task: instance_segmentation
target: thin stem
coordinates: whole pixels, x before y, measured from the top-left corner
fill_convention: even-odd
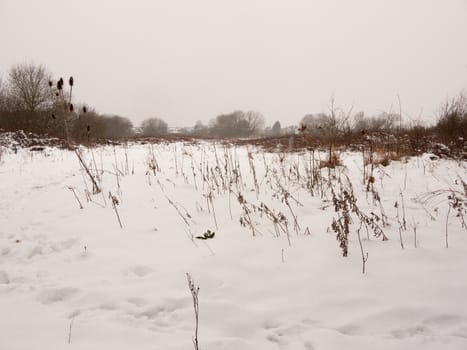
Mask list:
[[[451,206],[449,206],[449,207],[446,218],[445,234],[445,238],[446,248],[449,248],[448,239],[448,227],[449,215],[451,210]]]

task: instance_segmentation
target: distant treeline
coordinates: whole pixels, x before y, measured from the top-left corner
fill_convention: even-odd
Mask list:
[[[167,122],[159,118],[151,118],[145,120],[136,128],[128,118],[116,115],[101,114],[91,107],[84,105],[74,105],[71,99],[69,82],[56,78],[42,65],[29,63],[13,65],[4,79],[0,78],[0,130],[9,131],[22,130],[39,134],[64,138],[68,137],[80,142],[91,139],[127,138],[138,136],[160,136],[169,133],[170,129]],[[206,125],[199,121],[189,128],[177,129],[176,132],[189,136],[225,138],[233,137],[278,136],[289,134],[300,134],[334,143],[344,140],[349,143],[361,133],[410,134],[417,138],[434,137],[447,144],[464,144],[467,136],[467,92],[463,91],[457,96],[440,105],[440,110],[436,125],[428,127],[420,123],[408,122],[402,119],[401,113],[382,113],[376,116],[366,116],[363,112],[351,113],[334,107],[334,102],[326,113],[309,114],[300,119],[296,125],[282,127],[278,120],[271,126],[265,127],[265,118],[257,111],[237,111],[217,116]]]

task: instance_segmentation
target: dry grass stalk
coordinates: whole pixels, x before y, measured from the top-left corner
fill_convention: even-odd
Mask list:
[[[199,350],[198,332],[199,326],[199,299],[198,297],[200,288],[197,286],[189,273],[186,273],[188,285],[189,288],[192,296],[194,310],[195,318],[195,333],[193,339],[194,350]]]

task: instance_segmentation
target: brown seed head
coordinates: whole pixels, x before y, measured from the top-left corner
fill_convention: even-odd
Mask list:
[[[72,103],[71,104],[70,102],[69,107],[70,112],[73,112],[74,111],[74,107]]]
[[[69,85],[72,86],[73,86],[74,82],[74,80],[72,76],[69,78]]]

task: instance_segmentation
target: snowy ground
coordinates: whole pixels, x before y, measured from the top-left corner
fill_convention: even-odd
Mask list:
[[[311,168],[311,154],[265,153],[253,148],[228,148],[208,143],[195,145],[179,144],[139,145],[82,150],[82,156],[94,176],[101,174],[102,194],[92,194],[92,185],[73,152],[48,148],[42,153],[21,149],[16,153],[3,149],[0,161],[0,350],[29,349],[191,349],[195,325],[192,300],[185,273],[190,273],[199,288],[200,317],[199,340],[201,349],[424,349],[467,349],[467,232],[451,209],[448,222],[448,249],[446,243],[447,191],[429,198],[424,194],[439,190],[464,191],[460,179],[466,180],[466,164],[448,160],[432,160],[428,155],[374,169],[375,189],[379,194],[388,225],[382,227],[389,240],[384,241],[361,229],[364,254],[368,253],[366,273],[362,275],[362,256],[356,232],[360,224],[354,214],[349,237],[349,256],[344,258],[334,233],[330,228],[335,213],[328,179],[338,190],[338,178],[346,187],[348,175],[362,212],[382,216],[380,206],[365,189],[361,154],[343,153],[344,166],[335,170],[319,169],[323,183],[307,188]],[[289,236],[281,229],[277,235],[272,221],[259,211],[261,202],[286,217]],[[397,212],[402,219],[404,205],[407,230],[402,230],[403,250],[400,241]],[[117,208],[123,227],[119,225],[109,197],[109,191],[119,199]],[[209,229],[216,233],[212,240],[193,239]],[[242,208],[247,209],[253,227],[240,225],[240,218],[248,219]],[[81,210],[72,188],[85,208]],[[238,193],[244,198],[243,207],[238,200]],[[251,165],[256,170],[256,187]],[[417,248],[414,239],[414,226],[417,233]]]

